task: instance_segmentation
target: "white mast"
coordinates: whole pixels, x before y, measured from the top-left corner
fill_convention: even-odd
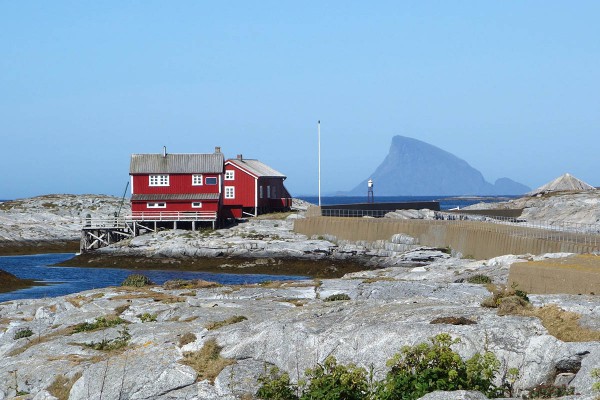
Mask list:
[[[318,122],[318,205],[320,208],[321,204],[321,150],[320,129],[320,119]]]

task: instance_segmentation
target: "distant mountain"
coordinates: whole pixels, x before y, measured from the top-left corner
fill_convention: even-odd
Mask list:
[[[518,195],[528,192],[531,188],[507,178],[498,179],[494,184],[487,182],[479,171],[472,167],[465,161],[444,150],[419,140],[402,136],[394,136],[392,142],[389,153],[373,174],[362,182],[347,194],[352,195],[362,195],[366,193],[368,178],[373,179],[375,195],[386,196],[402,195],[407,196],[458,195]]]

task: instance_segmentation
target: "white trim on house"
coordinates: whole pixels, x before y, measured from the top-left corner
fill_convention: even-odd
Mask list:
[[[235,180],[235,170],[227,170],[225,171],[224,180],[226,181],[230,181]]]
[[[192,208],[202,208],[202,202],[192,202],[191,205]]]
[[[235,199],[235,186],[225,186],[225,196],[224,194],[225,199]]]
[[[149,208],[166,208],[166,202],[147,202],[146,207]]]
[[[201,174],[192,174],[192,186],[202,186],[203,184],[203,175]]]
[[[169,175],[167,174],[153,174],[149,175],[149,186],[169,186]]]
[[[219,177],[204,177],[204,184],[208,186],[209,185],[215,185],[219,184],[220,176],[219,174]],[[212,182],[213,178],[215,183],[209,183],[209,179]]]

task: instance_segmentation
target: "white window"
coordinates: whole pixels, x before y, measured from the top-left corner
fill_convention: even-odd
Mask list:
[[[200,174],[196,174],[192,175],[192,185],[194,186],[198,186],[203,185],[203,181],[202,177],[204,177]]]
[[[226,171],[225,172],[225,180],[234,180],[235,178],[235,171],[233,170],[228,170]]]
[[[164,202],[148,202],[147,204],[147,208],[166,208],[166,203]]]
[[[259,186],[259,196],[262,200],[264,196],[263,190],[263,186]]]
[[[269,186],[267,186],[267,198],[271,198],[271,187]]]
[[[149,186],[169,186],[169,175],[149,175]]]
[[[200,202],[192,202],[192,208],[202,208],[202,203]]]
[[[205,184],[208,185],[217,185],[217,178],[215,177],[206,177],[204,180]]]
[[[233,186],[225,186],[225,198],[228,199],[234,199],[235,197],[235,187]]]

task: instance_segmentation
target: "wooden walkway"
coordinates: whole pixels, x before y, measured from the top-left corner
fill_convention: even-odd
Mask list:
[[[210,223],[214,230],[217,222],[217,212],[135,212],[130,215],[120,217],[104,218],[85,218],[83,221],[80,243],[80,252],[83,253],[107,246],[125,239],[134,237],[147,232],[156,232],[161,228],[167,226],[176,229],[184,223],[189,226],[190,224],[192,230],[196,230],[200,223]]]

